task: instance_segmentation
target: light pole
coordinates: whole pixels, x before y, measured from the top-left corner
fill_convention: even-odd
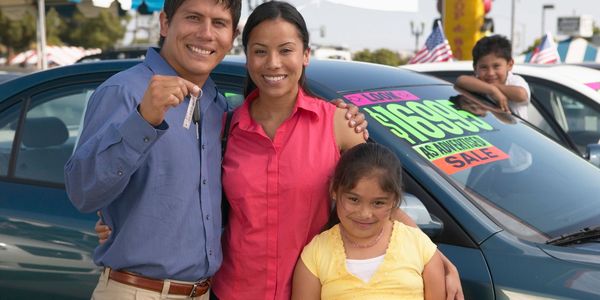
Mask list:
[[[545,11],[548,9],[554,9],[554,5],[552,4],[544,4],[542,8],[542,19],[541,36],[543,37],[545,33]]]
[[[415,44],[415,52],[416,54],[419,50],[419,37],[423,34],[424,30],[424,22],[421,22],[421,26],[420,31],[417,27],[415,30],[414,22],[412,20],[410,23],[411,30],[411,34],[416,37]]]

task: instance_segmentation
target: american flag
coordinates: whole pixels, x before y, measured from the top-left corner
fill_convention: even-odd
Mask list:
[[[437,21],[437,24],[430,35],[427,39],[423,48],[417,52],[413,58],[407,63],[411,64],[422,63],[437,62],[452,61],[453,55],[449,44],[444,34],[443,29],[439,21]]]
[[[546,33],[546,35],[542,39],[541,43],[535,49],[530,59],[530,63],[537,64],[552,64],[561,62],[557,47],[550,33]]]

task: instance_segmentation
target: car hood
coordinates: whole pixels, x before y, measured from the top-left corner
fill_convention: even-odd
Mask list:
[[[552,257],[561,260],[580,263],[588,263],[600,265],[600,239],[595,239],[597,240],[592,240],[585,243],[577,244],[566,246],[540,245],[539,248],[547,254]]]

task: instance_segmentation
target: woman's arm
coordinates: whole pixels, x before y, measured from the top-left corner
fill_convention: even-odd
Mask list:
[[[444,268],[441,256],[439,251],[436,251],[427,264],[426,264],[422,274],[424,286],[424,300],[441,300],[446,299],[445,281]]]
[[[362,133],[357,133],[354,129],[349,127],[345,118],[346,110],[344,109],[337,108],[334,117],[334,130],[336,141],[341,151],[347,150],[358,144],[366,142]]]
[[[291,300],[313,300],[311,299],[319,300],[321,295],[321,284],[318,278],[313,274],[309,270],[300,258],[297,263],[295,269],[293,278],[292,293]]]

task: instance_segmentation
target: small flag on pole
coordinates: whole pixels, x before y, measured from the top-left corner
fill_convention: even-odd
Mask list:
[[[553,64],[561,62],[559,52],[558,54],[557,46],[550,32],[547,32],[542,39],[541,43],[534,50],[529,63],[536,64]]]
[[[407,63],[411,64],[452,61],[453,57],[451,49],[447,39],[445,37],[441,24],[438,20],[435,27],[430,35],[427,39],[423,48],[417,52],[413,58]]]

